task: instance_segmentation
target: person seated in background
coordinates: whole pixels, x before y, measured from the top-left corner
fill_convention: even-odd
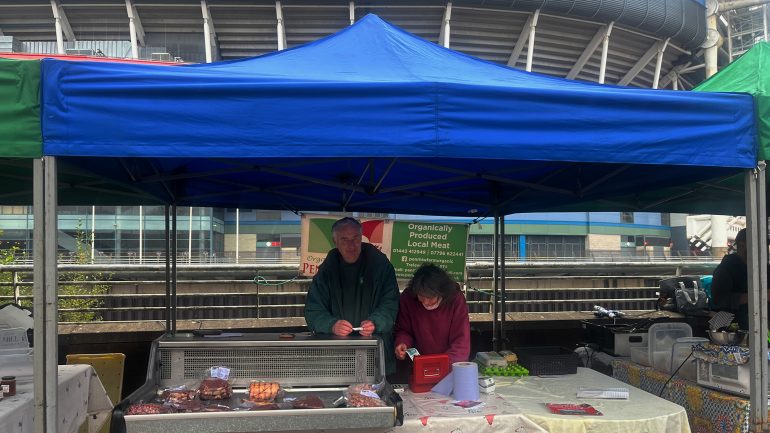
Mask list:
[[[332,238],[335,248],[330,251],[312,280],[307,296],[304,313],[308,328],[315,333],[348,336],[356,329],[361,336],[369,336],[376,335],[382,338],[386,354],[386,369],[388,374],[395,372],[395,361],[393,357],[392,329],[398,307],[399,293],[394,267],[386,256],[371,244],[362,242],[362,226],[355,218],[345,217],[335,222],[332,227]]]
[[[748,301],[748,291],[747,250],[746,229],[744,228],[737,233],[734,242],[735,252],[724,256],[721,262],[714,270],[711,285],[712,302],[713,310],[718,311],[727,311],[735,314],[735,320],[738,324],[740,329],[749,330]],[[770,265],[767,272],[770,276]]]
[[[406,348],[414,347],[423,355],[447,353],[451,363],[468,361],[470,353],[470,327],[468,311],[465,299],[458,285],[444,270],[433,264],[423,264],[415,273],[400,297],[399,310],[395,325],[395,357],[400,360],[406,359]]]

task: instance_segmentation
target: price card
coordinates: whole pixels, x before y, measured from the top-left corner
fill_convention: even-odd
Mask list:
[[[214,366],[216,367],[211,367],[210,372],[210,377],[223,379],[224,380],[228,380],[229,378],[230,369],[226,367],[220,366]]]

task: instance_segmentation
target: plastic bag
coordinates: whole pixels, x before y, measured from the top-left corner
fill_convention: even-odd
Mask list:
[[[381,393],[384,388],[384,382],[377,384],[362,384],[364,383],[350,385],[344,393],[344,395],[347,401],[347,406],[352,407],[383,407],[388,405],[381,399]]]
[[[163,403],[172,404],[180,402],[193,400],[197,395],[199,391],[188,389],[185,385],[180,387],[167,388],[162,391],[159,398],[165,402]]]

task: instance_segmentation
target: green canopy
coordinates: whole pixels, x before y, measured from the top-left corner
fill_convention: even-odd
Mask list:
[[[698,91],[719,92],[744,92],[753,95],[754,99],[759,148],[758,153],[758,160],[768,160],[770,156],[770,42],[759,42],[737,59],[694,89]]]
[[[0,58],[0,157],[7,158],[38,158],[42,156],[42,137],[40,121],[40,61],[24,61],[4,59]]]

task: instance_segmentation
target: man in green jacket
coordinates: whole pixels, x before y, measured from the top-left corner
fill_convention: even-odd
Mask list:
[[[312,332],[346,336],[357,330],[361,336],[370,336],[376,334],[383,339],[387,374],[395,372],[395,363],[392,344],[392,329],[398,311],[399,291],[394,269],[388,258],[375,247],[367,243],[362,243],[362,225],[356,220],[348,216],[335,222],[332,227],[332,238],[336,248],[330,251],[312,281],[308,293],[304,312],[307,325]]]

